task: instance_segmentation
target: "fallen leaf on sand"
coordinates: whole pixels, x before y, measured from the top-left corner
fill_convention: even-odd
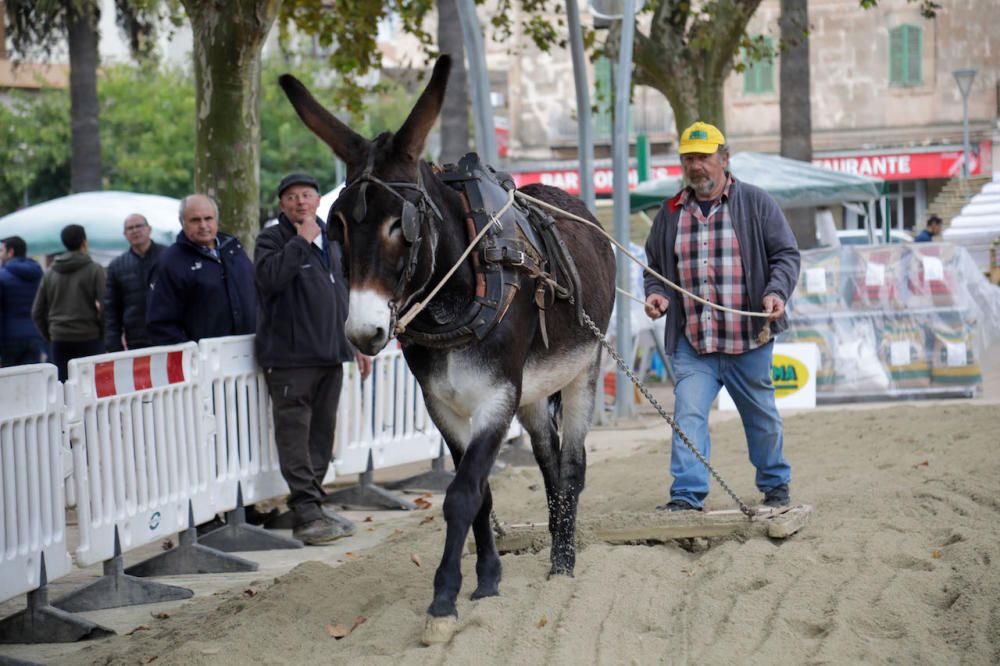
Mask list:
[[[373,522],[373,520],[372,516],[366,516],[362,522],[368,523]]]
[[[174,544],[173,544],[172,540],[168,538],[169,539],[164,539],[161,543],[161,549],[164,551],[168,551],[172,549]]]
[[[151,616],[156,619],[166,619],[172,616],[167,612],[151,612]]]
[[[941,558],[942,557],[942,553],[939,549],[934,549],[931,554],[932,558],[937,559]]]
[[[923,461],[913,466],[916,468],[917,467],[925,466],[925,467],[929,466],[929,460],[923,460]]]
[[[131,635],[139,631],[144,631],[150,629],[149,625],[144,624],[140,624],[129,631],[124,635]]]
[[[542,616],[540,620],[538,621],[537,626],[538,628],[542,628],[548,624],[547,616]]]
[[[431,503],[422,497],[419,497],[414,500],[414,504],[416,505],[418,509],[429,509],[432,505]]]
[[[346,636],[350,633],[350,629],[346,625],[340,624],[327,624],[325,628],[328,634],[335,639],[339,640]]]
[[[422,566],[421,559],[418,554],[414,553],[411,553],[410,559],[415,565],[419,567]]]
[[[158,659],[158,655],[153,655],[155,656],[147,657],[141,659],[141,663],[144,664],[148,664]]]
[[[353,559],[357,557],[356,554],[350,551],[348,551],[344,553],[348,558],[352,558]]]
[[[368,619],[364,616],[359,616],[354,619],[351,628],[352,633],[358,626],[364,623]]]
[[[434,520],[434,516],[426,516],[421,520],[419,524],[422,525],[433,521]]]
[[[258,593],[255,589],[251,588],[247,588],[242,593],[244,597],[251,598],[257,595]]]
[[[371,532],[377,531],[376,530],[376,528],[372,527],[370,527],[366,529],[366,531]]]

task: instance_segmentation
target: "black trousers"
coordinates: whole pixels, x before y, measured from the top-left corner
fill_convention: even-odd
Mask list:
[[[332,458],[337,412],[343,377],[343,367],[338,366],[299,368],[266,368],[265,376],[272,402],[276,442],[281,472],[290,489],[288,504],[298,525],[322,517],[321,501],[324,494],[321,485]]]
[[[57,367],[59,380],[65,382],[68,374],[68,362],[73,359],[102,354],[106,351],[103,339],[84,341],[51,341],[52,360]]]
[[[0,367],[11,367],[23,365],[40,363],[43,350],[43,341],[39,338],[16,338],[6,340],[0,347]]]

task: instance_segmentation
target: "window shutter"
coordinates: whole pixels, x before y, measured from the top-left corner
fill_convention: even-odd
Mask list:
[[[900,26],[890,30],[890,85],[904,85],[906,80],[904,50],[905,52],[904,30],[905,26]]]
[[[907,60],[907,79],[906,83],[909,85],[919,85],[922,81],[922,32],[920,28],[915,26],[906,26]]]
[[[903,86],[914,86],[922,84],[922,31],[920,27],[911,25],[902,25],[890,30],[890,58],[889,69],[890,85]]]
[[[744,94],[758,94],[774,92],[774,65],[773,60],[761,60],[755,61],[750,59],[748,54],[744,53]],[[763,38],[769,51],[772,47],[772,40],[768,37]]]

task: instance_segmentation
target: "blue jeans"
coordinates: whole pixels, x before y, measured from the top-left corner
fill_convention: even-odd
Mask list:
[[[675,421],[704,458],[709,459],[711,446],[708,419],[712,403],[723,386],[727,388],[737,407],[743,423],[749,451],[749,459],[756,469],[756,486],[763,493],[790,482],[791,470],[783,455],[783,426],[775,404],[772,371],[773,341],[744,354],[697,354],[685,336],[681,336],[672,359],[675,382]],[[709,472],[675,432],[673,436],[670,470],[674,480],[671,489],[671,499],[680,499],[700,508],[709,492]]]

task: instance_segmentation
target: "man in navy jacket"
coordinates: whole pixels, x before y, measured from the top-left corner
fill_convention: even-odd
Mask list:
[[[27,248],[25,241],[16,235],[0,241],[0,259],[3,265],[0,269],[0,366],[7,367],[40,362],[43,340],[31,318],[32,305],[43,275],[43,270],[37,262],[26,256]]]
[[[256,301],[253,266],[238,240],[233,236],[218,231],[218,209],[214,200],[203,194],[195,194],[184,198],[181,203],[180,214],[182,229],[173,245],[164,250],[152,275],[147,305],[147,332],[153,344],[171,344],[205,338],[255,333]]]

